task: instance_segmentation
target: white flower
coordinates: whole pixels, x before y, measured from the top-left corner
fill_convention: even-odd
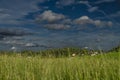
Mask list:
[[[94,52],[94,54],[98,54],[98,52]]]
[[[95,56],[97,54],[91,54],[91,56]]]
[[[75,57],[77,55],[73,53],[72,56],[73,57]]]

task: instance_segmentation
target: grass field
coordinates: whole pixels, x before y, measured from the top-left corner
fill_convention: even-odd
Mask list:
[[[100,54],[92,56],[88,55],[79,56],[71,57],[72,56],[66,57],[61,57],[57,58],[53,57],[43,57],[39,55],[33,56],[23,56],[16,54],[11,55],[3,54],[5,55],[0,55],[0,80],[120,80],[120,61],[119,56],[120,52],[109,52],[111,53],[104,54]]]

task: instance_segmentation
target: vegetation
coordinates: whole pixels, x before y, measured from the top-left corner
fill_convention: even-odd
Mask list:
[[[120,46],[118,46],[114,48],[110,50],[108,51],[110,52],[119,52],[120,50]]]
[[[12,52],[8,51],[10,52],[0,52],[0,55],[5,55],[3,54],[11,55],[16,54],[16,53],[22,56],[38,56],[36,55],[43,57],[57,57],[55,58],[62,57],[69,57],[73,54],[76,54],[77,56],[88,55],[96,53],[94,52],[100,53],[104,51],[99,51],[95,50],[97,51],[93,50],[82,49],[76,48],[63,48],[61,49],[54,49],[42,51],[35,51],[37,52],[33,51],[29,51],[25,50],[27,51],[17,52],[12,51],[14,52],[10,51]]]
[[[21,53],[5,52],[1,52],[0,59],[0,80],[120,80],[120,68],[119,64],[120,64],[119,60],[119,56],[120,52],[115,52],[117,51],[107,53],[107,54],[104,53],[92,55],[95,51],[90,50],[90,51],[83,49],[82,50],[78,49],[68,48],[64,48],[66,49],[60,49],[43,51],[39,52],[25,51]],[[72,57],[72,54],[76,54],[76,56]],[[34,53],[36,54],[33,54]]]

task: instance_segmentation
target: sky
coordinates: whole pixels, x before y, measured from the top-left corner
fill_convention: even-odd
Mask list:
[[[74,47],[83,48],[87,47],[90,49],[99,49],[108,50],[116,46],[120,45],[120,0],[0,0],[0,50],[42,50],[58,48],[70,47]]]

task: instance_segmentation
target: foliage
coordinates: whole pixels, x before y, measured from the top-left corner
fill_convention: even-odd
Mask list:
[[[34,56],[38,55],[44,57],[51,57],[49,56],[58,57],[68,57],[72,55],[72,54],[76,54],[78,56],[87,55],[94,54],[94,52],[96,52],[100,53],[102,51],[99,51],[95,50],[97,51],[93,50],[82,49],[76,48],[64,48],[60,49],[53,49],[41,51],[35,51],[37,52],[33,51],[27,51],[29,50],[18,52],[11,52],[13,51],[9,52],[0,52],[0,55],[8,54],[6,55],[20,54],[22,56]]]
[[[40,55],[28,56],[24,56],[20,54],[12,54],[11,52],[11,55],[5,54],[0,56],[0,80],[120,80],[119,73],[120,75],[119,67],[120,69],[119,62],[119,54],[120,52],[111,52],[113,53],[103,54],[99,54],[94,56],[86,55],[82,56],[78,56],[78,55],[74,57],[68,56],[70,57],[61,57],[57,58],[55,57],[51,57],[47,58]],[[28,53],[23,52],[26,54]],[[61,51],[62,52],[65,50]],[[71,50],[70,53],[72,52]],[[69,50],[68,51],[69,53]]]
[[[118,47],[114,47],[113,49],[109,50],[109,52],[119,52],[120,50],[120,46],[116,46]]]

